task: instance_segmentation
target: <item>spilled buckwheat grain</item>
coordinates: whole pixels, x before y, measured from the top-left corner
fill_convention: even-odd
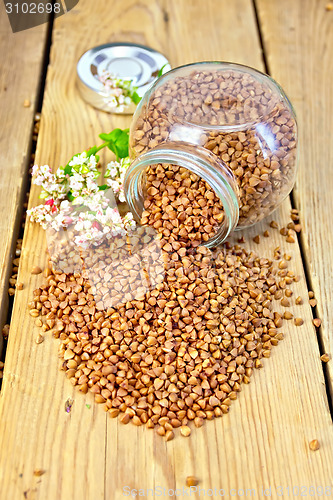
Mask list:
[[[204,422],[228,413],[232,401],[236,399],[242,383],[249,383],[254,368],[262,368],[261,357],[270,357],[270,351],[284,336],[278,331],[282,324],[282,317],[274,311],[272,302],[281,290],[279,270],[274,261],[259,257],[237,246],[226,245],[213,251],[203,246],[188,249],[185,244],[177,249],[162,250],[163,278],[147,290],[136,288],[136,299],[133,298],[133,285],[139,274],[132,272],[136,262],[119,264],[113,268],[108,244],[102,244],[94,255],[85,250],[85,267],[99,261],[98,273],[92,284],[84,273],[64,273],[48,267],[47,284],[35,290],[30,309],[45,318],[44,331],[53,329],[53,335],[61,340],[60,348],[61,366],[72,383],[83,393],[90,391],[95,395],[95,401],[103,405],[111,417],[119,417],[123,424],[130,422],[156,429],[167,441],[173,438],[175,429],[179,428],[181,435],[187,437],[191,432],[191,422],[199,428]],[[152,244],[164,247],[167,242],[162,236]],[[136,256],[119,244],[119,248],[130,253],[133,260]],[[120,282],[122,302],[116,285]]]

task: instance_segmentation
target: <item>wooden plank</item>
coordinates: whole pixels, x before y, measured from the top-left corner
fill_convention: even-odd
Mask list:
[[[91,395],[78,394],[57,367],[57,342],[47,333],[43,344],[36,345],[37,328],[27,312],[27,304],[34,289],[43,282],[42,276],[31,276],[30,271],[33,265],[45,265],[45,242],[43,231],[28,223],[24,237],[20,276],[25,287],[15,299],[13,325],[16,334],[10,336],[0,404],[0,448],[7,451],[0,456],[0,480],[2,497],[15,500],[21,498],[51,500],[122,498],[126,487],[139,488],[183,488],[187,474],[199,477],[201,488],[224,488],[226,497],[242,495],[229,490],[252,489],[256,496],[263,496],[261,488],[271,488],[273,498],[277,498],[277,487],[332,485],[333,436],[317,342],[308,305],[294,307],[294,312],[305,319],[304,327],[296,328],[291,321],[284,328],[286,338],[265,362],[265,370],[256,373],[232,406],[230,414],[193,431],[187,441],[180,437],[168,443],[151,431],[129,425],[124,427],[115,419],[111,420],[94,403]],[[37,162],[54,166],[64,163],[72,154],[94,143],[98,133],[127,123],[125,119],[116,118],[90,108],[80,100],[75,87],[75,63],[84,50],[103,42],[119,40],[134,41],[152,46],[168,55],[173,65],[197,59],[224,59],[263,68],[252,3],[246,0],[229,1],[211,0],[204,3],[184,0],[172,1],[110,2],[107,15],[104,1],[81,0],[76,10],[56,20],[37,153]],[[295,296],[305,295],[306,289],[298,245],[287,244],[277,231],[269,238],[263,238],[259,246],[251,243],[255,250],[270,257],[278,244],[293,255],[293,269],[303,277],[294,289]],[[274,217],[283,226],[288,220],[290,206],[288,199]],[[321,449],[316,453],[309,451],[308,442],[315,437],[321,442]],[[267,221],[245,233],[248,239],[267,228]],[[66,414],[64,405],[68,397],[74,400],[71,412]],[[31,192],[30,205],[38,204],[36,188]],[[39,477],[33,475],[35,468],[46,472]]]
[[[333,302],[333,273],[332,269],[333,251],[333,234],[331,216],[333,209],[333,149],[331,135],[333,124],[333,95],[332,88],[333,56],[333,12],[326,9],[326,0],[315,2],[310,0],[282,1],[270,1],[258,0],[258,10],[269,67],[272,74],[283,85],[295,106],[299,124],[301,146],[299,172],[294,192],[296,205],[300,209],[303,225],[303,231],[301,236],[310,277],[310,283],[318,300],[317,312],[322,321],[320,332],[325,352],[333,354],[332,314]],[[333,395],[333,364],[332,359],[327,365],[329,373],[331,394]]]
[[[1,2],[0,9],[0,44],[1,50],[0,73],[0,121],[2,128],[0,139],[1,154],[0,171],[0,231],[2,243],[0,249],[0,330],[6,321],[8,308],[8,280],[10,276],[13,254],[15,247],[27,173],[34,113],[38,97],[39,79],[41,74],[47,30],[47,26],[43,25],[33,29],[13,34],[5,10],[5,5]],[[29,100],[31,104],[28,108],[23,105],[25,100]],[[0,353],[2,349],[2,336],[0,336]]]

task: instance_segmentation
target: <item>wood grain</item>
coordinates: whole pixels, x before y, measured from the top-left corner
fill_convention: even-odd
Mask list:
[[[4,5],[1,1],[0,10],[0,45],[1,49],[0,72],[0,121],[1,125],[0,146],[1,155],[0,168],[0,227],[1,243],[0,252],[0,331],[6,321],[8,306],[8,280],[10,276],[13,254],[17,237],[26,181],[34,113],[40,82],[44,50],[46,39],[47,26],[43,25],[29,30],[13,34],[6,13]],[[23,107],[25,99],[30,101],[30,107]],[[2,336],[0,336],[0,354],[2,349]]]
[[[294,191],[296,205],[300,209],[303,225],[302,242],[309,271],[310,283],[318,300],[317,313],[322,320],[322,325],[319,333],[322,339],[325,352],[333,354],[332,312],[333,308],[333,226],[332,222],[333,204],[333,149],[332,140],[333,118],[333,88],[332,83],[333,61],[333,11],[326,10],[327,1],[323,0],[317,2],[297,0],[293,2],[258,0],[258,10],[262,28],[264,45],[271,73],[284,87],[295,106],[299,124],[301,145],[299,173]],[[330,389],[333,396],[333,360],[327,364],[330,377]]]
[[[265,369],[255,373],[249,386],[245,386],[229,414],[194,430],[188,439],[179,437],[167,443],[152,431],[130,425],[126,426],[106,416],[101,408],[94,404],[92,396],[79,394],[57,368],[57,341],[48,333],[40,346],[34,342],[39,330],[27,312],[27,304],[34,288],[43,282],[43,277],[29,274],[33,265],[45,265],[45,242],[43,231],[28,223],[25,233],[19,279],[26,285],[15,301],[13,327],[15,334],[10,336],[0,403],[0,448],[6,451],[0,455],[1,498],[15,500],[25,497],[29,500],[70,500],[121,499],[127,491],[124,487],[158,489],[150,498],[161,496],[177,498],[166,491],[184,488],[187,475],[196,475],[200,488],[223,488],[226,498],[243,496],[229,491],[254,489],[256,497],[262,496],[261,489],[272,487],[272,497],[277,499],[277,487],[332,485],[333,435],[317,341],[309,305],[295,306],[293,312],[306,321],[299,329],[290,321],[284,327],[286,338],[272,353],[272,359],[264,361]],[[164,52],[174,65],[198,59],[223,59],[263,68],[252,3],[246,0],[208,0],[203,4],[194,0],[109,2],[107,13],[104,1],[81,0],[76,8],[55,22],[50,63],[48,70],[41,128],[37,150],[37,162],[57,166],[79,151],[94,143],[99,132],[128,124],[127,120],[94,110],[80,100],[75,87],[75,64],[82,52],[97,44],[119,40],[144,43]],[[295,296],[307,293],[298,245],[287,244],[278,231],[270,230],[272,238],[263,238],[259,246],[251,238],[268,227],[266,221],[245,233],[248,247],[269,257],[277,245],[292,254],[292,267],[302,278],[294,287]],[[282,227],[289,221],[289,200],[273,215]],[[315,438],[321,442],[320,451],[311,452],[307,444]],[[74,401],[71,413],[65,413],[65,402],[69,397]],[[29,205],[37,204],[38,189],[33,188]],[[38,477],[32,473],[38,468],[46,473]],[[197,494],[192,493],[192,498],[203,498]]]

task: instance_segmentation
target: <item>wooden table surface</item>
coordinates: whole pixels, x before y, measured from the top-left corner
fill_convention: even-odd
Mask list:
[[[232,405],[230,413],[195,430],[188,439],[178,437],[167,443],[155,433],[143,427],[125,426],[107,416],[89,394],[83,395],[77,392],[59,369],[58,342],[47,332],[43,344],[35,344],[38,328],[26,310],[34,289],[44,282],[43,275],[31,275],[32,266],[46,266],[46,246],[43,230],[30,223],[26,224],[18,276],[25,288],[15,294],[0,401],[0,500],[119,500],[132,488],[141,489],[147,497],[186,498],[185,478],[190,475],[198,477],[201,492],[191,492],[191,498],[214,497],[232,498],[272,496],[325,498],[333,496],[333,437],[332,414],[333,362],[322,363],[319,356],[325,352],[333,354],[332,310],[333,306],[333,140],[333,10],[329,10],[326,0],[179,0],[81,0],[73,10],[46,25],[12,34],[2,1],[0,7],[0,112],[1,126],[0,227],[2,242],[0,249],[0,296],[2,325],[6,320],[8,282],[25,192],[31,143],[34,112],[41,101],[41,124],[36,153],[36,163],[56,167],[78,152],[95,143],[99,133],[129,125],[129,118],[117,117],[92,109],[80,99],[75,85],[76,61],[85,50],[102,43],[120,41],[135,42],[153,47],[166,55],[173,67],[194,61],[221,60],[246,64],[270,73],[284,88],[296,108],[300,132],[300,161],[297,182],[292,194],[269,219],[243,233],[248,247],[270,258],[277,245],[292,255],[292,268],[302,277],[294,287],[294,297],[301,295],[305,304],[293,306],[292,313],[304,319],[304,325],[297,328],[291,320],[284,325],[285,338],[264,362],[264,369],[256,372]],[[300,209],[303,230],[297,243],[289,245],[276,229],[258,245],[252,242],[253,235],[264,232],[273,217],[281,227],[288,223],[291,206]],[[307,300],[308,290],[314,290],[318,303],[313,310]],[[32,187],[29,206],[38,204],[38,188]],[[317,438],[321,448],[315,452],[309,450],[309,441]],[[71,412],[65,413],[65,402],[69,398],[75,400]],[[317,331],[312,323],[313,317],[320,317],[323,323]],[[31,102],[30,108],[22,106],[25,98]],[[40,476],[33,474],[37,468],[46,472]]]

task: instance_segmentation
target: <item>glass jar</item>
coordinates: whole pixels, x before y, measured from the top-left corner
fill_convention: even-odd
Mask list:
[[[134,160],[127,172],[124,184],[126,200],[136,220],[140,221],[147,196],[147,172],[151,181],[153,173],[169,165],[179,166],[198,176],[212,188],[223,208],[223,218],[217,224],[213,234],[205,243],[209,246],[215,246],[223,241],[232,230],[248,227],[258,222],[275,210],[291,191],[295,181],[297,165],[297,127],[295,113],[283,90],[272,78],[254,69],[236,64],[217,62],[204,62],[191,64],[174,69],[161,77],[143,97],[134,115],[130,132],[130,156]]]

